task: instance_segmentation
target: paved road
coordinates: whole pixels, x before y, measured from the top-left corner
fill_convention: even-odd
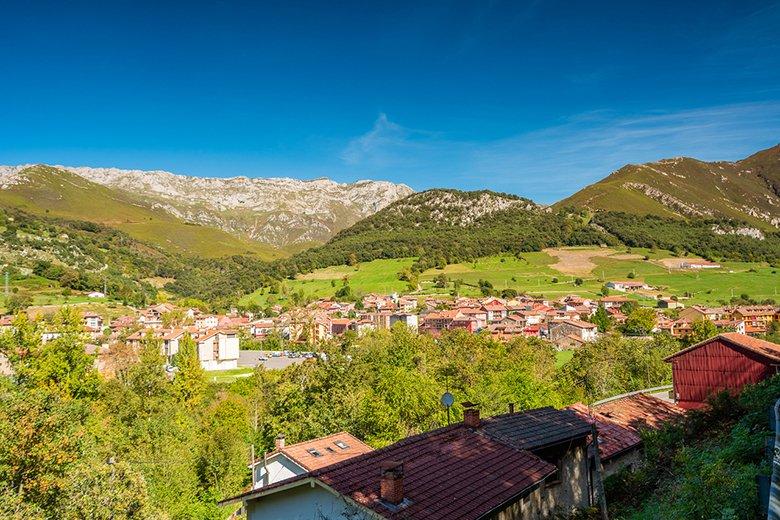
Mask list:
[[[263,355],[269,359],[261,363],[268,369],[283,369],[292,364],[303,362],[303,358],[290,358],[282,356],[283,357],[270,357],[270,352],[265,352],[250,350],[241,350],[239,353],[238,367],[255,367],[262,362],[258,359]]]

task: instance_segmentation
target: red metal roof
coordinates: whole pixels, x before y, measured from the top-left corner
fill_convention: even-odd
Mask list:
[[[665,358],[665,361],[669,361],[679,356],[708,344],[715,340],[720,339],[732,345],[746,349],[767,358],[771,361],[776,362],[780,362],[780,345],[775,343],[763,340],[735,332],[723,333],[691,346]]]

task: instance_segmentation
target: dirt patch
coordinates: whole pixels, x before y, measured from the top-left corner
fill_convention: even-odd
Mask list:
[[[638,259],[644,258],[640,255],[625,253],[619,253],[612,249],[607,248],[593,249],[576,249],[550,248],[543,251],[559,260],[556,263],[551,265],[550,267],[565,274],[574,275],[589,275],[596,266],[592,259],[599,257],[609,257],[623,260]]]

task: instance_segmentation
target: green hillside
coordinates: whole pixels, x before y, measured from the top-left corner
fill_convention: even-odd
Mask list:
[[[399,274],[414,264],[414,258],[376,260],[352,266],[337,266],[320,269],[282,282],[278,290],[260,289],[240,300],[243,305],[257,304],[262,307],[270,303],[284,303],[299,300],[333,297],[347,281],[353,295],[372,293],[392,293],[448,296],[454,288],[454,281],[459,281],[459,295],[480,296],[479,280],[489,281],[498,294],[506,289],[553,298],[574,294],[592,298],[599,297],[606,280],[625,280],[630,273],[639,281],[643,281],[659,289],[632,297],[647,305],[654,305],[658,294],[678,297],[688,305],[695,303],[714,304],[745,294],[757,300],[778,299],[780,288],[780,275],[777,270],[762,262],[725,262],[722,268],[698,272],[670,268],[666,265],[674,256],[670,251],[635,248],[630,251],[604,248],[582,247],[556,249],[512,255],[495,255],[426,270],[419,275],[419,289],[412,291],[407,282],[399,278]],[[447,278],[447,286],[438,287],[436,281],[443,273]],[[567,259],[562,262],[557,255]],[[575,283],[579,277],[580,285]]]
[[[281,257],[281,253],[267,245],[234,236],[219,229],[187,223],[165,212],[137,203],[120,192],[89,181],[72,173],[47,166],[34,166],[22,171],[27,181],[0,190],[0,206],[21,209],[29,213],[93,222],[120,230],[139,240],[157,245],[173,253],[187,255],[207,257],[219,257],[237,254],[250,254],[265,260]]]
[[[651,214],[665,217],[688,218],[722,218],[735,219],[764,230],[776,230],[780,225],[780,144],[737,162],[706,162],[688,158],[667,159],[652,163],[625,166],[598,182],[557,203],[554,208],[578,207],[604,211],[620,211],[638,214]]]
[[[308,272],[318,268],[379,259],[417,257],[413,269],[419,271],[432,267],[504,252],[538,251],[545,247],[619,243],[615,239],[589,224],[581,215],[562,212],[551,212],[526,199],[515,196],[483,190],[470,192],[437,189],[413,194],[393,203],[371,216],[340,232],[324,245],[316,247],[275,263],[271,267],[271,273],[282,278]]]

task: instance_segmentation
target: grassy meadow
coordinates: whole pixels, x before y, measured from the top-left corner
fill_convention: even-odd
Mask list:
[[[446,289],[434,287],[434,278],[443,273],[451,280],[462,280],[460,295],[480,295],[478,284],[479,279],[489,280],[497,291],[511,288],[519,292],[555,298],[567,294],[576,294],[592,297],[599,295],[604,283],[611,280],[626,280],[632,272],[636,281],[644,281],[659,290],[630,296],[648,305],[654,305],[656,295],[677,296],[687,305],[695,303],[712,304],[744,294],[758,300],[769,298],[779,299],[780,276],[775,268],[758,263],[726,262],[718,269],[696,271],[670,268],[663,262],[673,258],[669,251],[640,249],[616,250],[583,247],[525,253],[520,258],[510,255],[499,255],[482,258],[474,262],[451,264],[442,269],[431,269],[419,275],[420,289],[413,294],[426,295],[437,294],[448,295],[452,284]],[[284,302],[287,294],[300,291],[311,298],[332,297],[347,279],[354,293],[409,293],[408,284],[398,279],[398,273],[412,264],[413,258],[369,261],[355,266],[339,266],[322,269],[284,282],[280,294],[270,294],[265,290],[259,290],[243,298],[242,303],[256,302],[261,305]],[[578,278],[582,281],[581,285],[574,284]]]

